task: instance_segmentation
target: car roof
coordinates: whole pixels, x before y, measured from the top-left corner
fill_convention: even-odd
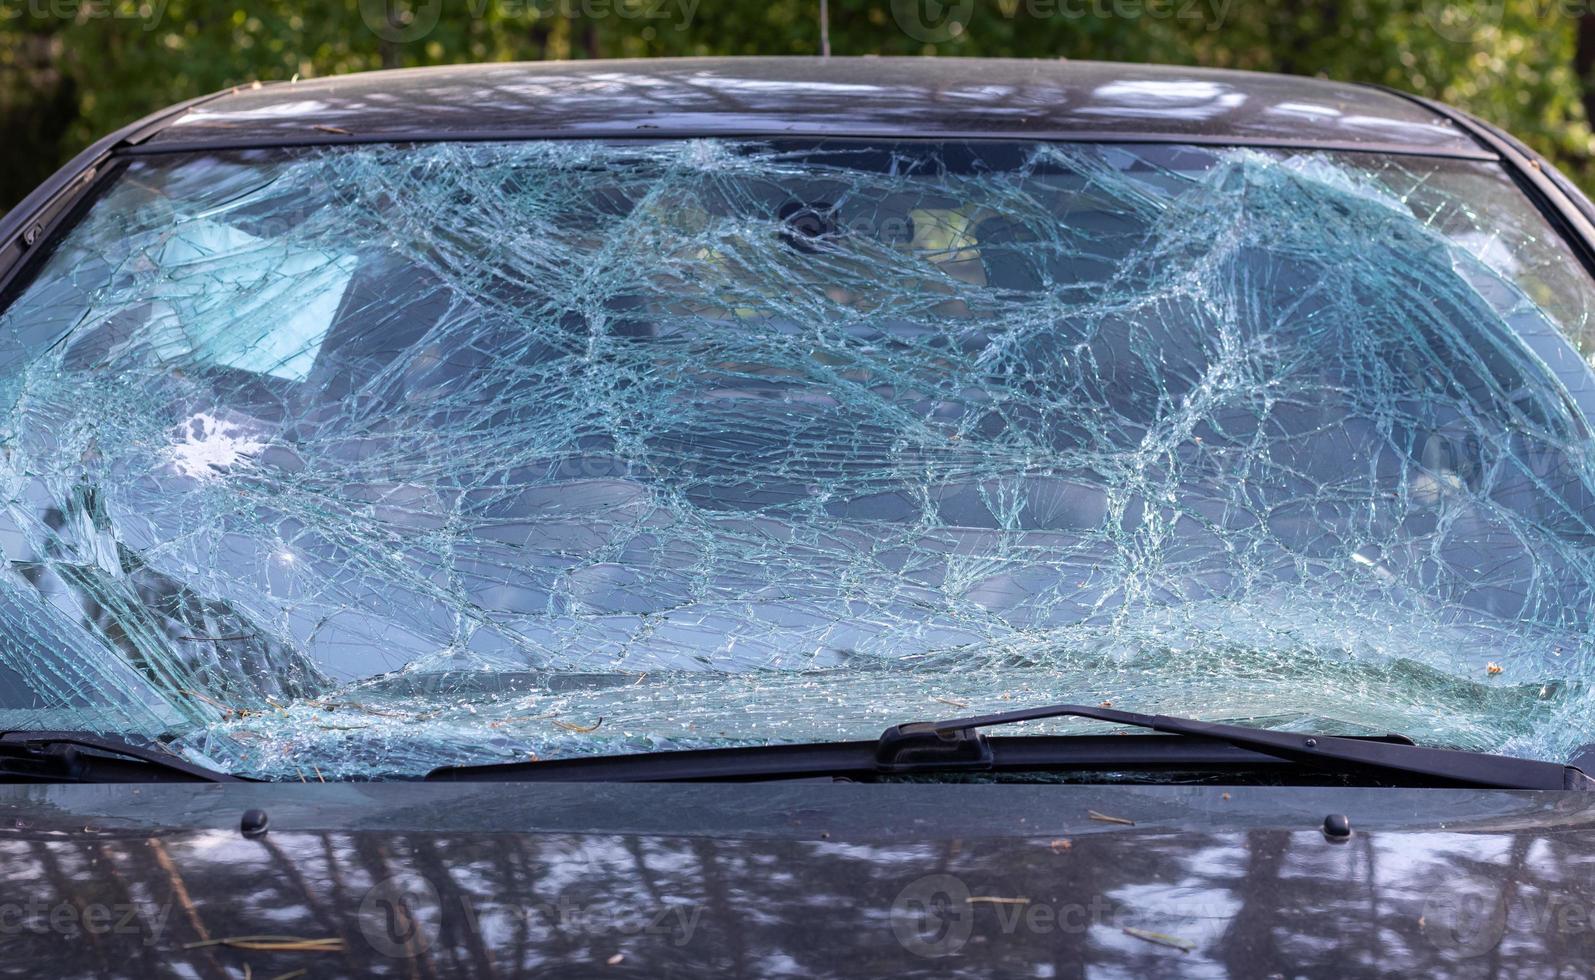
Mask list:
[[[1291,76],[1199,68],[1072,61],[945,58],[778,58],[761,57],[508,63],[384,71],[242,87],[190,106],[148,137],[141,150],[385,141],[551,137],[672,137],[706,135],[1019,138],[1132,141],[1141,140],[1382,150],[1476,157],[1492,156],[1453,122],[1413,99],[1379,88]]]

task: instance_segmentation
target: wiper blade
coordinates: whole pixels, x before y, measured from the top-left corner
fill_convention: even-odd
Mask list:
[[[237,777],[190,763],[168,750],[135,744],[121,739],[80,732],[11,731],[0,733],[0,783],[78,783],[225,782],[242,781]]]
[[[907,723],[887,729],[878,740],[687,750],[438,768],[427,775],[429,781],[543,781],[656,782],[878,777],[917,773],[964,772],[1082,771],[1277,772],[1284,774],[1331,772],[1380,777],[1402,784],[1528,789],[1593,789],[1595,782],[1573,766],[1470,752],[1419,747],[1403,736],[1359,737],[1296,734],[1078,705],[1056,705],[936,722]],[[985,737],[981,728],[1065,716],[1092,718],[1168,733],[1130,738],[1108,735]]]
[[[991,745],[978,729],[1057,717],[1081,717],[1123,724],[1165,733],[1221,741],[1232,746],[1310,766],[1341,771],[1382,772],[1470,787],[1521,789],[1593,789],[1595,782],[1576,767],[1557,763],[1457,750],[1420,747],[1407,740],[1386,740],[1285,732],[1083,705],[1060,704],[936,722],[909,723],[886,730],[879,743],[880,763],[890,771],[906,771],[961,763],[978,769],[991,762]]]

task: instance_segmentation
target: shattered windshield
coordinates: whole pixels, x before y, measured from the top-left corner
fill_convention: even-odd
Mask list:
[[[205,764],[285,780],[416,775],[440,765],[781,741],[868,738],[901,721],[1017,703],[1107,701],[1137,710],[1349,733],[1399,731],[1425,742],[1565,759],[1589,731],[1595,552],[1591,283],[1562,243],[1495,164],[1434,158],[1166,146],[700,140],[360,146],[133,158],[0,316],[0,713],[5,728],[91,729],[161,738]]]

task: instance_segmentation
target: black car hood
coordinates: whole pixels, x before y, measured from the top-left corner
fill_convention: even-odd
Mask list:
[[[0,787],[0,855],[8,888],[0,906],[0,948],[10,969],[36,975],[332,976],[783,975],[1157,976],[1162,975],[1555,975],[1591,956],[1595,800],[1575,793],[1171,786],[877,785],[800,782],[738,785],[380,784]],[[1322,831],[1327,814],[1346,815],[1354,833],[1338,841]],[[266,832],[245,837],[239,824],[248,809],[264,810]]]

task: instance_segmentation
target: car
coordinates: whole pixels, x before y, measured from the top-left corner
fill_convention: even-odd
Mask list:
[[[1587,774],[1595,651],[1595,209],[1545,158],[1468,113],[1387,88],[1245,72],[1083,62],[836,57],[497,64],[405,70],[242,86],[159,112],[92,145],[0,220],[0,944],[13,971],[50,976],[542,975],[1561,976],[1591,961],[1595,801]]]

